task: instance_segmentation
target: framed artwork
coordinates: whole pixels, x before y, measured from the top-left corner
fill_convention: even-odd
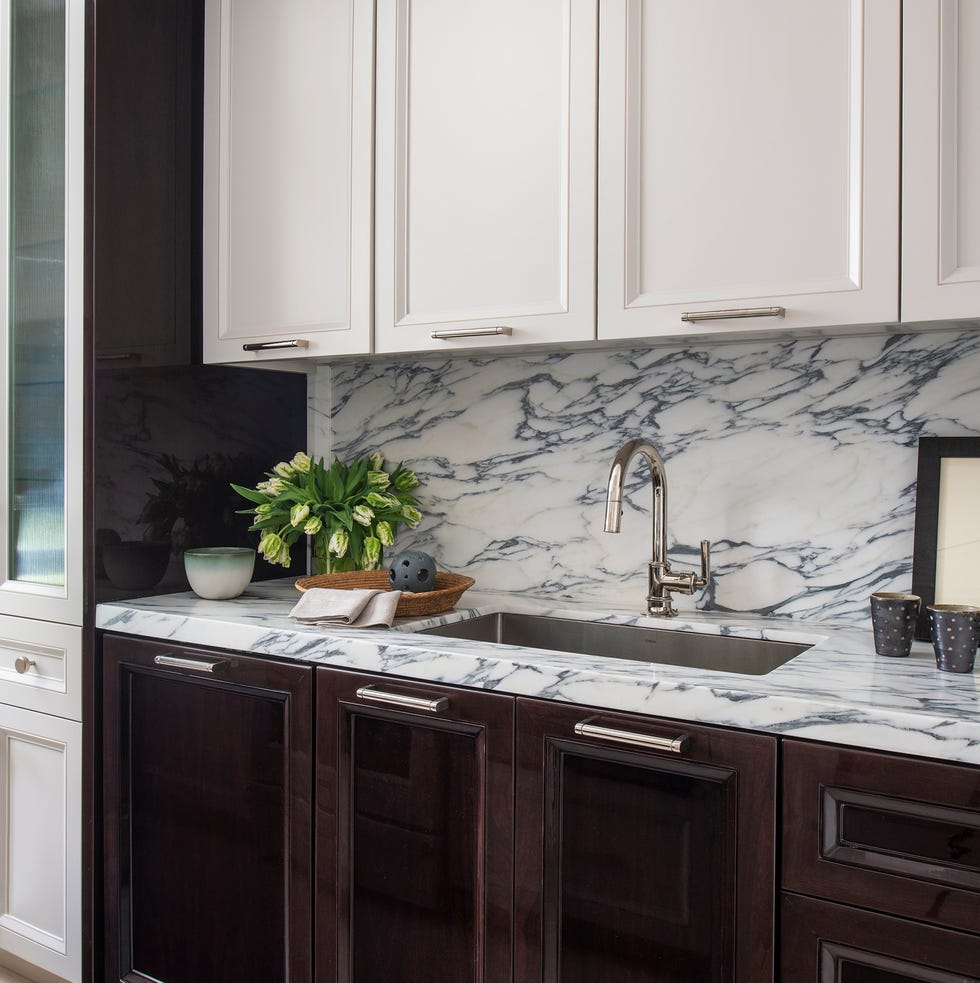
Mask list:
[[[918,639],[930,639],[925,606],[935,603],[968,604],[980,606],[980,436],[972,437],[924,437],[919,441],[912,585],[912,591],[923,599],[916,633]]]

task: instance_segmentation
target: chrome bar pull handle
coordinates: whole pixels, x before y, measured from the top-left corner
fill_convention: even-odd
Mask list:
[[[393,693],[378,689],[370,685],[356,689],[356,696],[360,699],[413,710],[419,710],[432,713],[440,713],[448,709],[449,703],[448,698],[444,697],[429,699]]]
[[[291,349],[307,349],[309,346],[309,341],[305,339],[292,339],[288,340],[243,344],[242,349],[247,352],[252,352],[276,350]]]
[[[786,308],[780,307],[766,307],[764,308],[751,308],[705,311],[691,311],[681,313],[682,322],[695,322],[711,320],[745,318],[768,317],[784,317]]]
[[[501,325],[487,327],[438,330],[431,333],[431,339],[436,340],[448,340],[473,337],[498,336],[505,335],[510,337],[513,333],[511,326]]]
[[[185,669],[212,674],[227,666],[228,660],[207,661],[163,655],[158,655],[154,657],[154,664],[166,667]]]
[[[19,656],[15,661],[14,666],[17,673],[23,675],[30,669],[36,666],[36,661],[25,656]]]
[[[575,724],[574,731],[576,735],[606,741],[631,745],[648,749],[659,750],[682,754],[688,750],[690,743],[690,738],[686,735],[680,735],[674,738],[664,738],[646,734],[606,727],[594,724],[587,720]]]

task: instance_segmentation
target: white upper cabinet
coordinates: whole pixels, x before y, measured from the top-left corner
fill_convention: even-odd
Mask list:
[[[262,359],[370,352],[371,348],[371,259],[373,2],[352,0],[206,0],[204,361],[245,363]]]
[[[593,0],[379,0],[377,45],[376,280],[375,338],[377,351],[446,350],[593,339],[595,326],[595,185],[597,4]]]
[[[793,329],[896,320],[898,316],[898,257],[900,38],[901,3],[889,0],[602,0],[600,33],[598,334],[601,339]],[[735,310],[744,316],[699,320],[698,313]],[[783,316],[764,316],[781,307]]]
[[[904,0],[903,198],[902,283],[901,315],[904,322],[980,316],[980,57],[980,3],[975,0]]]

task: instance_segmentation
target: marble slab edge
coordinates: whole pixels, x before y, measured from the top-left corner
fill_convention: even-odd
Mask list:
[[[296,593],[274,583],[251,586],[244,596],[231,602],[203,601],[188,593],[98,605],[96,623],[99,629],[188,645],[200,645],[353,670],[383,673],[417,680],[467,686],[606,709],[638,713],[980,765],[980,700],[975,676],[938,673],[930,647],[918,642],[908,660],[885,659],[874,654],[869,631],[852,627],[717,614],[684,615],[665,624],[624,612],[596,612],[575,604],[512,595],[475,595],[468,606],[434,618],[397,623],[391,631],[363,631],[299,627],[286,616]],[[665,666],[435,636],[414,634],[420,629],[504,610],[716,634],[812,644],[812,648],[763,677]]]

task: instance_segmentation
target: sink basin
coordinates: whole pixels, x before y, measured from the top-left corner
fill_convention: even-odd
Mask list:
[[[763,675],[786,663],[812,645],[731,636],[703,634],[685,630],[671,630],[509,613],[497,613],[423,630],[418,634],[425,634],[660,664],[753,675]]]

